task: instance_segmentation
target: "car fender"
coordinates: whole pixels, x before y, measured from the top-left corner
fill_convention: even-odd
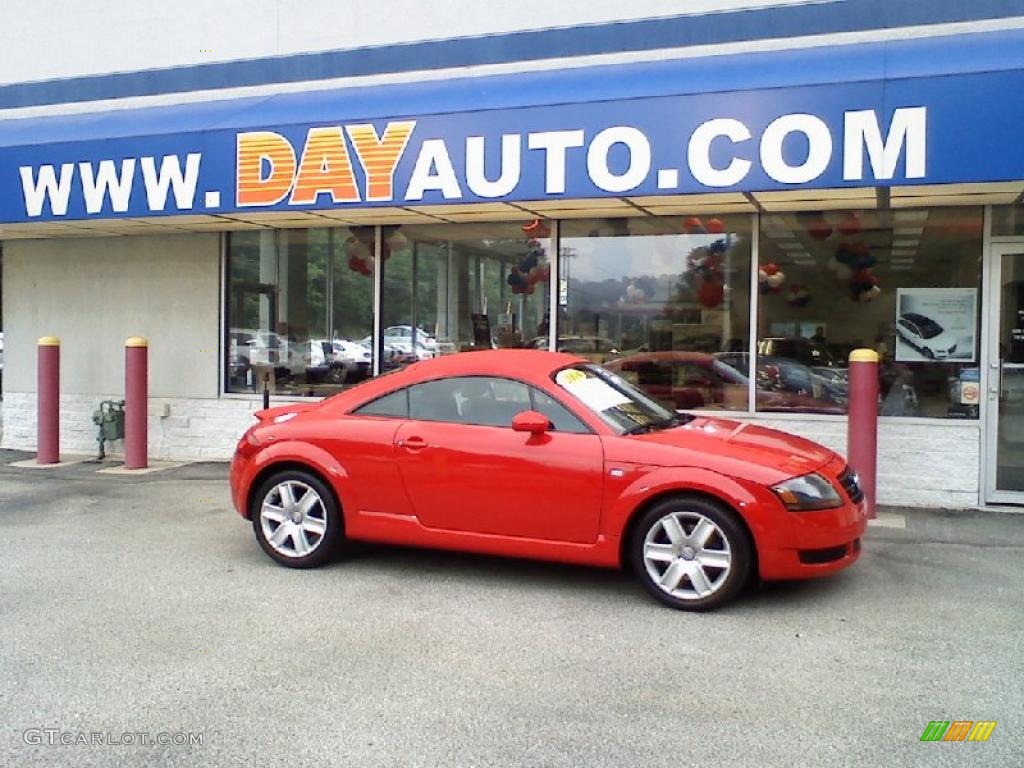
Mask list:
[[[629,481],[618,491],[609,505],[602,532],[607,535],[621,537],[627,535],[627,528],[635,512],[657,497],[675,493],[697,493],[716,499],[738,513],[748,526],[758,549],[776,544],[771,523],[782,510],[769,489],[700,467],[657,467],[635,473],[627,473],[625,479]]]
[[[355,501],[350,485],[350,477],[340,462],[326,450],[315,445],[295,440],[283,440],[266,446],[253,457],[249,465],[249,473],[244,482],[244,497],[247,501],[253,489],[252,482],[268,467],[279,464],[301,464],[307,466],[325,479],[334,491],[343,509],[355,509]]]

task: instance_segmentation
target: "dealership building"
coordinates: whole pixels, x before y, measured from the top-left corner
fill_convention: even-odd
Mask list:
[[[96,451],[93,412],[103,400],[124,398],[124,339],[149,339],[150,456],[176,460],[228,458],[267,390],[273,402],[325,396],[418,359],[494,347],[560,348],[606,364],[671,406],[775,426],[845,451],[848,352],[866,346],[880,353],[879,502],[960,508],[1024,504],[1024,41],[1024,5],[1003,0],[767,2],[521,2],[507,8],[459,0],[439,8],[410,0],[365,3],[271,0],[217,4],[186,0],[160,12],[105,1],[60,10],[18,2],[20,25],[0,31],[10,67],[0,74],[0,205],[3,449],[36,448],[36,342],[43,335],[61,340],[61,450],[70,454]]]

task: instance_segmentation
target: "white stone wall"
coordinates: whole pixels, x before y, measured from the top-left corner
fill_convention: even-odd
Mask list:
[[[958,509],[977,508],[980,502],[980,426],[976,423],[915,423],[882,420],[879,430],[878,501],[884,505]],[[153,398],[149,405],[149,457],[170,460],[229,460],[242,433],[254,422],[253,412],[261,407],[260,400],[227,398],[217,399]],[[96,427],[91,423],[92,414],[101,399],[121,399],[122,395],[86,396],[65,394],[61,398],[61,452],[68,454],[92,454],[96,453]],[[3,448],[30,450],[36,449],[36,397],[34,393],[6,393],[3,402]],[[838,418],[770,418],[754,417],[748,420],[812,439],[844,455],[846,451],[846,422]],[[107,446],[108,454],[116,455],[123,449],[120,442]],[[162,416],[166,404],[170,415]]]
[[[261,407],[260,400],[227,398],[217,399],[151,398],[148,409],[149,458],[164,460],[225,460],[231,457],[239,438],[254,421],[253,412]],[[61,395],[60,450],[65,455],[95,455],[97,451],[97,427],[92,422],[92,415],[102,400],[122,400],[123,392],[103,395]],[[3,401],[3,425],[2,448],[34,451],[36,447],[36,393],[5,393]],[[123,452],[123,441],[106,444],[107,455],[118,456]],[[162,416],[166,406],[169,415]]]
[[[879,424],[878,441],[878,503],[885,505],[958,509],[978,507],[980,503],[981,428],[977,421],[950,422],[941,420],[908,422],[882,419]],[[846,420],[842,418],[771,418],[767,416],[750,419],[759,423],[811,439],[845,455],[847,440]]]

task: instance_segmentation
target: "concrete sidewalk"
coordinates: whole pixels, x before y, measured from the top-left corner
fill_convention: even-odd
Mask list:
[[[1024,763],[1021,623],[1024,588],[1024,515],[903,511],[906,528],[871,527],[858,565],[825,580],[766,585],[716,613],[698,615],[671,611],[647,597],[628,575],[614,571],[380,546],[363,546],[354,556],[307,573],[278,567],[259,549],[248,525],[231,510],[224,463],[188,465],[145,476],[99,476],[96,464],[42,470],[0,466],[0,685],[0,766],[210,765],[513,766],[735,765],[740,766],[1010,766]],[[201,733],[202,745],[47,745],[25,737],[31,727],[70,733]],[[998,720],[987,743],[922,743],[919,738],[930,720]]]

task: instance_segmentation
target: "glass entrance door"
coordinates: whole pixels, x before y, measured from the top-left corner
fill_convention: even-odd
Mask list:
[[[992,307],[988,381],[988,441],[987,502],[992,503],[1024,504],[1024,245],[993,245],[991,291]]]

